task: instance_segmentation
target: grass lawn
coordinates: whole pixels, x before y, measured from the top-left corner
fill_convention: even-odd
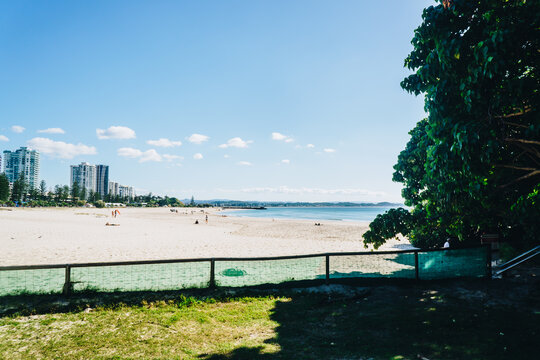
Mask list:
[[[538,286],[485,281],[457,282],[396,285],[381,285],[364,287],[335,286],[303,289],[214,291],[118,294],[79,294],[67,299],[55,296],[25,296],[0,298],[0,359],[311,359],[527,359],[538,358],[539,315]]]

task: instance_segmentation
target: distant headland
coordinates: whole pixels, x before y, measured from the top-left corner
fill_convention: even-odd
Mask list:
[[[207,204],[218,207],[231,208],[249,208],[253,209],[257,208],[276,207],[393,207],[404,206],[400,203],[382,202],[373,203],[369,202],[284,202],[262,201],[243,201],[237,200],[215,199],[210,200],[195,200],[195,203],[199,204]],[[186,204],[190,203],[190,199],[180,200]]]

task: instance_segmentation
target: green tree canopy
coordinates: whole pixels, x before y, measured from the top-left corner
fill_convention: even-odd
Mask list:
[[[10,189],[9,182],[7,177],[4,173],[0,173],[0,202],[5,202],[9,200],[10,194]]]
[[[65,201],[66,200],[68,199],[70,193],[70,189],[68,185],[63,185],[65,186],[61,187],[61,200]]]
[[[80,194],[80,187],[77,181],[74,181],[71,188],[71,197],[75,200],[79,198]]]
[[[400,83],[404,89],[416,95],[424,95],[427,118],[419,122],[410,133],[411,139],[398,158],[393,179],[404,184],[402,195],[411,211],[393,211],[377,217],[364,237],[367,243],[378,247],[387,239],[399,233],[408,235],[413,244],[423,247],[441,246],[446,236],[453,236],[464,242],[478,242],[481,233],[496,232],[517,245],[536,241],[540,230],[540,120],[538,108],[540,92],[538,68],[540,61],[540,1],[455,0],[423,10],[423,24],[416,30],[412,42],[414,49],[405,61],[405,66],[415,72]]]
[[[42,198],[46,198],[45,197],[47,193],[47,187],[46,182],[45,180],[41,180],[39,188],[40,194]]]
[[[82,200],[86,200],[87,194],[87,189],[84,187],[82,187],[80,191],[80,199]]]
[[[14,201],[21,202],[25,196],[28,189],[28,185],[25,180],[24,173],[20,172],[19,176],[15,182],[13,183],[11,197],[13,202]]]

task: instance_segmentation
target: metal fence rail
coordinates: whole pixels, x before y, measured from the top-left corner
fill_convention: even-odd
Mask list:
[[[320,280],[328,283],[335,279],[387,278],[424,280],[465,277],[491,277],[490,246],[482,246],[452,249],[332,253],[254,258],[205,258],[68,264],[9,266],[0,267],[0,296],[23,294],[58,293],[62,292],[67,295],[74,291],[92,290],[99,291],[151,291],[214,287],[235,287],[282,283],[307,280]]]
[[[540,246],[536,246],[536,247],[530,250],[525,252],[501,265],[496,268],[494,275],[499,277],[505,272],[531,259],[540,254]]]

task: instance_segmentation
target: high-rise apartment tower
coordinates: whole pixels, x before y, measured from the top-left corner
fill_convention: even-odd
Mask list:
[[[35,150],[31,150],[26,147],[22,147],[14,152],[8,150],[4,151],[3,169],[10,183],[14,183],[22,174],[26,182],[32,188],[37,188],[39,184],[39,179],[40,161],[39,152]]]
[[[107,165],[96,165],[96,192],[100,194],[102,197],[108,194],[109,180],[109,166]]]
[[[95,165],[91,165],[87,162],[83,162],[78,165],[71,165],[70,180],[71,188],[76,181],[80,189],[85,188],[87,193],[91,192],[96,192],[96,169]]]

